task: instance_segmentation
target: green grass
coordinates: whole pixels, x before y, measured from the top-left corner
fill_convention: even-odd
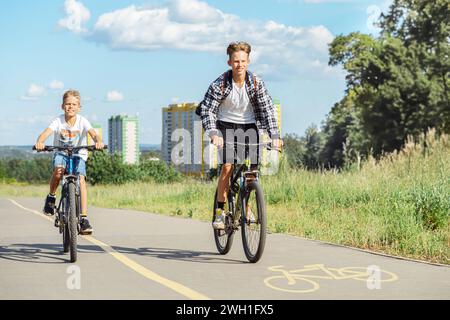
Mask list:
[[[364,162],[360,170],[354,168],[341,173],[335,171],[317,172],[289,169],[284,165],[277,176],[264,176],[261,180],[265,194],[269,217],[269,231],[289,234],[411,258],[446,264],[450,264],[450,143],[447,135],[436,141],[430,133],[426,141],[428,148],[423,150],[424,139],[417,144],[409,142],[401,152],[388,155],[378,161],[371,159]],[[111,208],[125,208],[209,221],[216,182],[203,182],[186,177],[183,182],[170,184],[136,183],[117,186],[89,186],[89,205]],[[36,186],[2,183],[0,187],[0,196],[35,196],[44,198],[49,186]]]

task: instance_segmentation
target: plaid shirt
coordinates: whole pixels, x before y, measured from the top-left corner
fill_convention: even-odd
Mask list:
[[[271,98],[262,79],[256,76],[256,89],[255,87],[252,74],[247,71],[246,82],[246,88],[255,116],[257,126],[259,130],[267,130],[270,137],[274,139],[279,138],[279,133],[275,109]],[[220,105],[232,90],[231,70],[223,74],[212,83],[208,89],[203,100],[200,103],[202,124],[204,129],[208,134],[217,133],[217,128],[216,123]],[[227,79],[224,87],[225,75]]]

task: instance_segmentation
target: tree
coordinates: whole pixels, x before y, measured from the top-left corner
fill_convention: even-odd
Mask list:
[[[301,137],[295,134],[287,134],[283,137],[284,147],[289,165],[293,168],[301,168],[303,165],[303,160],[306,150],[305,145],[303,140],[302,142]]]
[[[417,137],[433,126],[439,132],[449,132],[450,112],[448,93],[449,77],[449,42],[450,34],[448,1],[411,1],[395,0],[388,13],[380,18],[381,36],[377,38],[355,32],[345,36],[337,36],[330,46],[330,65],[342,64],[347,73],[347,96],[337,105],[329,116],[325,125],[326,140],[323,155],[325,160],[332,160],[339,165],[339,150],[338,145],[354,131],[347,128],[356,124],[356,129],[360,131],[361,145],[355,147],[367,153],[369,148],[377,155],[401,148],[408,134]],[[354,113],[347,111],[345,105],[350,101],[354,104]],[[350,94],[355,95],[346,101]]]

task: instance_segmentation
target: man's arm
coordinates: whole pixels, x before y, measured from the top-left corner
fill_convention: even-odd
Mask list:
[[[212,140],[213,144],[218,146],[218,139],[217,141],[218,134],[216,122],[217,120],[217,115],[219,107],[222,97],[221,91],[217,84],[218,81],[222,81],[220,77],[214,82],[209,87],[201,104],[201,115],[202,125],[205,131],[209,136]]]
[[[256,99],[257,97],[257,103],[259,108],[258,112],[262,113],[261,116],[265,126],[272,140],[272,146],[277,149],[281,149],[283,143],[280,136],[278,124],[275,107],[266,87],[264,83],[261,79],[258,79],[257,90]]]
[[[53,133],[53,130],[49,128],[46,128],[39,136],[35,145],[36,150],[40,150],[44,149],[45,143],[45,142],[49,136]]]
[[[99,136],[95,130],[96,129],[90,128],[92,129],[88,130],[88,133],[91,137],[94,140],[96,149],[99,149],[97,150],[103,149],[104,145]]]

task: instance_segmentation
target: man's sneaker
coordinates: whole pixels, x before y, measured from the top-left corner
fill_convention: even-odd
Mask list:
[[[93,230],[92,226],[90,224],[87,218],[82,217],[81,219],[80,226],[81,227],[80,234],[83,235],[88,235],[92,234]]]
[[[224,210],[217,207],[215,215],[215,219],[213,223],[212,224],[214,229],[218,230],[222,230],[225,229],[225,217]]]
[[[56,198],[54,195],[48,194],[46,199],[43,211],[44,214],[49,215],[54,215],[55,213],[55,208]]]

